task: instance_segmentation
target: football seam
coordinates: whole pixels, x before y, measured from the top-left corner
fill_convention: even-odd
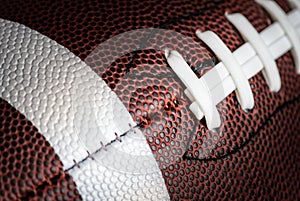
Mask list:
[[[98,153],[103,150],[106,151],[105,149],[113,143],[117,141],[122,142],[122,137],[124,137],[130,132],[136,132],[132,130],[141,126],[138,124],[131,129],[120,135],[117,135],[116,138],[105,144],[99,148],[95,151],[91,153],[88,152],[88,155],[86,157],[79,161],[78,162],[74,160],[74,162],[75,164],[63,171],[67,172],[75,168],[76,167],[80,168],[80,164],[81,164],[87,160],[88,158],[92,158],[90,159],[94,160],[93,154],[94,155]]]
[[[183,156],[183,160],[201,161],[206,162],[212,161],[216,161],[220,159],[223,159],[232,155],[236,153],[251,142],[253,141],[254,137],[258,136],[263,128],[267,126],[272,117],[273,117],[280,112],[286,107],[295,103],[299,103],[300,101],[300,96],[298,96],[293,99],[289,100],[283,104],[277,107],[272,114],[268,116],[264,122],[262,122],[261,126],[259,126],[256,132],[254,132],[250,133],[248,138],[242,143],[238,146],[233,147],[229,153],[224,154],[220,156],[217,156],[209,158],[196,158],[191,156],[187,156],[188,152],[188,150],[187,149]]]
[[[186,150],[182,157],[183,160],[201,161],[205,162],[214,161],[221,159],[223,159],[236,153],[251,142],[253,141],[253,138],[257,136],[260,132],[268,123],[271,119],[273,117],[278,113],[288,106],[298,102],[300,101],[300,96],[298,96],[293,99],[292,99],[277,107],[272,114],[268,116],[264,122],[262,122],[262,125],[258,127],[257,131],[255,132],[250,133],[249,137],[240,146],[234,147],[233,146],[232,150],[225,154],[221,156],[218,156],[210,158],[200,158],[202,159],[191,157],[192,156],[187,156],[188,150]],[[77,162],[75,160],[75,164],[69,168],[63,171],[67,172],[75,168],[76,167],[80,168],[80,164],[82,164],[90,158],[94,161],[93,155],[99,153],[104,149],[109,146],[110,146],[117,141],[121,142],[122,137],[125,137],[128,133],[132,131],[133,130],[129,130],[124,133],[118,136],[113,140],[97,149],[95,152],[91,153],[83,159]],[[131,128],[136,128],[140,127],[140,125],[135,126]],[[189,139],[191,139],[191,135]]]
[[[190,14],[185,15],[181,15],[177,17],[173,18],[170,19],[166,21],[155,27],[154,26],[154,30],[152,31],[146,36],[142,39],[141,40],[140,46],[143,47],[143,45],[147,43],[147,41],[151,36],[154,32],[155,28],[160,28],[164,29],[167,26],[173,23],[175,23],[181,20],[187,19],[194,16],[197,16],[204,13],[206,11],[212,10],[219,6],[218,4],[221,4],[225,2],[224,0],[220,0],[219,2],[210,2],[214,5],[206,7]],[[127,64],[126,65],[126,72],[128,72],[130,70],[131,66],[135,59],[137,59],[137,51],[135,51],[132,53],[133,55],[130,59],[129,63]],[[84,61],[86,58],[82,60]]]

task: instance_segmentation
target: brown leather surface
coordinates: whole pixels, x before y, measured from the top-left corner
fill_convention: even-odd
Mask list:
[[[116,3],[108,2],[84,1],[75,3],[70,1],[40,2],[33,1],[12,3],[5,0],[0,6],[0,17],[21,23],[42,33],[68,48],[88,64],[118,95],[137,123],[142,123],[144,133],[161,169],[172,200],[227,199],[239,200],[248,199],[264,199],[295,200],[299,197],[300,180],[296,170],[300,168],[299,159],[299,126],[299,112],[300,81],[290,51],[276,61],[281,76],[282,88],[278,93],[271,92],[261,72],[249,80],[254,96],[255,108],[247,112],[242,110],[233,92],[217,106],[223,121],[220,131],[216,133],[208,130],[203,120],[197,121],[188,108],[190,102],[183,92],[184,87],[167,64],[163,51],[151,48],[128,53],[114,60],[114,55],[130,48],[126,44],[132,44],[136,47],[159,47],[163,42],[168,48],[179,50],[199,78],[219,61],[205,44],[195,36],[196,29],[214,31],[224,42],[232,52],[245,42],[239,33],[226,19],[224,12],[232,13],[237,12],[244,14],[259,33],[273,22],[267,12],[254,1],[202,1],[201,3],[192,1],[153,1],[149,2],[129,1]],[[112,43],[120,49],[112,49],[108,46],[97,49],[98,45],[112,37],[130,30],[153,27],[175,31],[191,38],[180,38],[169,35],[152,35],[140,29],[133,37],[120,37],[121,43]],[[286,1],[276,0],[287,13],[291,8]]]
[[[0,98],[0,168],[1,172],[0,177],[0,200],[52,200],[65,197],[69,199],[80,199],[80,195],[79,195],[74,182],[69,175],[65,174],[63,170],[61,161],[52,148],[43,136],[32,124],[26,117],[19,112],[7,102]],[[50,189],[53,189],[51,193]]]

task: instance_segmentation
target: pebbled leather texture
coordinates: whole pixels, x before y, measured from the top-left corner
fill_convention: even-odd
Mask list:
[[[80,193],[85,200],[155,200],[160,201],[170,200],[169,196],[162,174],[154,157],[148,145],[145,137],[141,131],[137,129],[135,129],[137,133],[129,132],[121,138],[122,142],[116,141],[106,146],[106,150],[102,149],[98,152],[92,155],[93,159],[89,158],[85,161],[79,164],[79,168],[75,166],[66,172],[72,175]]]
[[[81,197],[72,178],[69,174],[64,172],[62,163],[59,159],[59,157],[46,139],[28,119],[7,102],[0,97],[0,171],[0,200],[59,200],[64,198],[68,200],[81,200]]]
[[[44,134],[46,138],[54,148],[60,157],[66,170],[73,165],[73,158],[77,161],[82,159],[88,155],[86,151],[93,152],[100,147],[100,140],[105,144],[115,139],[115,132],[121,134],[129,130],[129,123],[134,124],[129,114],[126,109],[117,97],[95,73],[83,62],[72,53],[52,40],[20,24],[0,19],[0,96],[6,100],[20,111]]]
[[[171,200],[295,200],[299,200],[300,181],[298,171],[300,166],[299,159],[299,100],[300,77],[296,73],[291,51],[276,60],[282,83],[282,89],[277,93],[271,92],[261,72],[249,80],[254,95],[255,107],[252,111],[243,112],[233,92],[217,106],[223,118],[222,132],[213,132],[207,129],[204,121],[196,121],[187,106],[190,102],[185,95],[181,97],[183,85],[167,64],[163,52],[156,49],[144,49],[115,58],[116,52],[129,50],[128,44],[143,47],[155,46],[161,43],[167,44],[168,48],[179,50],[199,78],[219,62],[214,54],[195,34],[196,29],[214,31],[232,52],[245,43],[241,35],[225,17],[224,12],[243,14],[259,33],[273,22],[267,12],[253,0],[240,0],[192,1],[188,0],[178,1],[109,1],[52,1],[13,1],[4,0],[0,5],[0,17],[21,23],[41,33],[67,48],[96,72],[118,96],[129,111],[136,123],[147,122],[141,129],[162,172],[165,184]],[[121,196],[127,199],[137,199],[128,186],[138,184],[137,180],[129,181],[119,175],[113,176],[114,171],[103,173],[106,169],[98,165],[97,156],[93,162],[89,157],[80,164],[81,169],[75,170],[75,166],[68,167],[77,179],[85,198]],[[131,37],[125,37],[115,43],[115,50],[106,45],[101,53],[98,48],[103,42],[125,32],[143,28],[157,28],[175,31],[191,38],[190,41],[167,34],[161,35],[138,33]],[[95,108],[93,104],[77,105],[79,117],[74,125],[85,129],[81,123],[97,127],[94,120],[85,122],[85,115]],[[288,1],[276,0],[286,13],[292,9]],[[122,187],[112,183],[119,177],[124,190],[129,192],[128,197],[122,192],[117,193]],[[74,88],[84,102],[89,102],[81,88]],[[124,168],[112,163],[121,157],[113,155],[114,161],[108,157],[106,161],[114,167]],[[86,148],[93,148],[94,141],[82,141]],[[149,197],[149,192],[142,191],[145,199],[155,199],[158,197]],[[96,181],[102,181],[105,192],[100,191],[101,184]],[[178,104],[173,103],[175,98],[179,98]],[[142,115],[150,118],[142,120]],[[114,141],[117,147],[119,141]],[[141,177],[140,182],[146,178]]]

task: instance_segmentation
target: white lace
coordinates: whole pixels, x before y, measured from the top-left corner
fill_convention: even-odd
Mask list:
[[[270,90],[276,92],[280,90],[281,84],[280,76],[277,68],[276,63],[271,54],[268,48],[259,34],[256,30],[246,18],[242,15],[238,13],[236,14],[226,14],[227,19],[237,28],[242,35],[245,40],[249,42],[256,52],[262,62],[264,66],[264,71],[263,69],[264,76],[266,80],[269,85]]]
[[[207,44],[220,60],[218,64],[199,79],[194,73],[183,58],[177,51],[173,50],[165,52],[167,60],[170,66],[186,86],[185,94],[193,102],[190,106],[191,110],[199,120],[205,117],[208,129],[213,129],[219,127],[221,123],[221,119],[216,107],[216,105],[227,97],[231,93],[235,91],[242,109],[251,109],[254,105],[254,98],[248,80],[261,71],[262,71],[271,91],[276,92],[280,90],[281,84],[280,77],[275,60],[287,52],[291,50],[295,63],[298,74],[300,74],[300,69],[299,65],[300,59],[300,3],[296,0],[292,0],[292,4],[297,7],[286,15],[282,9],[274,1],[260,0],[257,2],[262,5],[270,14],[275,22],[260,33],[258,33],[248,20],[241,14],[225,14],[227,18],[238,30],[247,42],[232,53],[230,51],[218,36],[214,33],[210,31],[202,32],[198,30],[196,34],[203,42]]]
[[[295,7],[299,9],[300,9],[300,1],[298,0],[289,0],[290,4],[291,4]]]
[[[188,96],[193,102],[190,108],[199,120],[204,116],[200,108],[203,110],[206,119],[210,128],[218,127],[221,123],[219,118],[215,117],[219,115],[217,109],[214,105],[210,91],[205,83],[202,79],[198,79],[196,75],[184,60],[180,54],[176,51],[166,51],[166,55],[168,59],[168,62],[171,66],[174,71],[183,82],[187,88],[185,92]]]
[[[293,44],[292,52],[296,67],[297,68],[297,72],[300,73],[300,39],[294,27],[293,27],[286,14],[280,7],[277,3],[273,1],[263,0],[258,0],[256,1],[267,10],[273,19],[273,20],[277,20],[284,30],[292,44]]]

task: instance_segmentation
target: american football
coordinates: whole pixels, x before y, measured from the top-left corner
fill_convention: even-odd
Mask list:
[[[300,200],[300,0],[214,0],[192,1],[186,0],[122,1],[18,0],[2,0],[0,4],[0,200],[140,200],[176,200]]]

